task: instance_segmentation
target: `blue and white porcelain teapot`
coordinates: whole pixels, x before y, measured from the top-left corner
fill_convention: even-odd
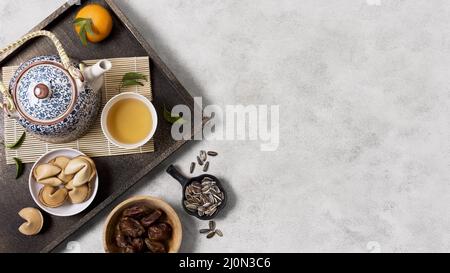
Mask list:
[[[45,36],[51,39],[57,49],[59,56],[37,56],[21,64],[12,77],[8,89],[0,82],[0,90],[3,95],[4,103],[0,105],[9,116],[15,119],[29,132],[38,138],[51,143],[64,143],[72,141],[84,135],[95,120],[101,106],[101,88],[103,84],[103,74],[113,66],[108,60],[102,60],[90,67],[86,67],[81,63],[73,62],[66,54],[60,41],[49,31],[36,31],[25,36],[0,51],[0,55],[21,46],[29,40],[39,36]]]

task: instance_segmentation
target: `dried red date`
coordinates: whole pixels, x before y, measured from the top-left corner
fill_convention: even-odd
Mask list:
[[[132,218],[129,218],[125,217],[120,220],[119,225],[121,232],[125,235],[134,238],[142,236],[145,232],[145,231],[141,224],[136,220]]]
[[[144,217],[140,220],[141,224],[146,228],[147,228],[157,221],[162,215],[162,213],[160,210],[156,210],[154,211],[148,215]]]
[[[144,240],[141,238],[134,238],[130,240],[130,244],[136,252],[141,252],[143,250],[144,246]]]
[[[159,241],[161,241],[169,239],[171,237],[172,229],[170,225],[166,223],[158,223],[149,227],[148,231],[148,235],[149,239]]]
[[[135,205],[137,206],[133,206],[124,210],[123,215],[125,217],[139,218],[144,216],[150,213],[151,211],[151,209],[145,206],[141,205]]]
[[[127,246],[127,247],[121,249],[121,252],[124,253],[136,253],[135,249],[131,246]]]
[[[153,241],[148,238],[146,238],[145,241],[145,243],[148,249],[153,253],[165,253],[167,252],[165,247],[164,244],[161,243],[156,241]]]
[[[124,248],[128,246],[128,243],[124,235],[120,233],[117,233],[115,236],[115,241],[117,246],[121,248]]]

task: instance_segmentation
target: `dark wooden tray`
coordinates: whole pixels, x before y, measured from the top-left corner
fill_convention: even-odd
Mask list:
[[[78,60],[121,57],[150,56],[151,75],[154,103],[159,113],[158,129],[155,138],[155,153],[98,158],[94,159],[98,169],[100,180],[99,190],[93,204],[85,211],[77,216],[69,217],[55,217],[44,213],[45,223],[42,233],[33,237],[27,237],[20,234],[16,228],[23,222],[17,214],[22,208],[30,206],[36,207],[29,192],[28,185],[28,180],[31,164],[27,164],[25,173],[19,180],[15,180],[15,166],[6,165],[4,151],[0,155],[0,252],[50,252],[71,234],[85,224],[170,155],[183,145],[187,141],[173,141],[170,132],[170,125],[162,117],[163,105],[172,106],[176,104],[184,104],[193,109],[194,103],[193,99],[118,7],[113,0],[100,0],[96,1],[81,1],[82,5],[91,2],[97,2],[110,9],[114,20],[114,30],[108,39],[97,45],[90,44],[86,48],[80,45],[79,39],[73,31],[72,22],[75,15],[80,6],[65,4],[57,10],[32,30],[46,29],[56,34],[71,57]],[[43,38],[36,39],[0,60],[0,67],[20,64],[34,56],[45,54],[57,54],[49,39]],[[3,136],[3,114],[0,114],[0,128]],[[200,128],[193,128],[193,132]]]

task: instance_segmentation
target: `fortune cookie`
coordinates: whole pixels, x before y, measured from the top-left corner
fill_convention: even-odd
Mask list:
[[[58,157],[57,157],[50,161],[49,163],[62,169],[63,170],[65,169],[70,160],[69,158],[62,156]]]
[[[89,183],[86,183],[81,186],[72,188],[73,189],[69,191],[68,196],[69,194],[69,199],[73,204],[77,204],[82,203],[88,199],[90,195],[90,191],[91,192]]]
[[[55,208],[60,206],[64,204],[65,200],[67,199],[68,193],[67,189],[49,186],[45,186],[40,190],[39,195],[39,200],[46,206],[51,208]]]
[[[62,184],[63,182],[59,179],[54,176],[56,176],[61,173],[61,168],[58,167],[51,164],[44,164],[37,166],[33,171],[33,175],[37,182],[45,185],[58,186]]]
[[[88,182],[89,182],[93,175],[93,170],[90,162],[83,158],[78,157],[71,160],[70,161],[66,167],[64,171],[66,175],[69,175],[74,174],[73,181],[73,183],[72,181],[74,187],[78,187]]]
[[[18,213],[20,217],[26,221],[19,227],[19,232],[20,232],[25,235],[30,236],[38,234],[41,230],[43,226],[44,219],[41,213],[38,209],[29,207],[23,209]]]
[[[37,182],[44,185],[52,186],[56,187],[63,184],[63,181],[61,180],[57,177],[51,177],[43,179],[42,179]]]
[[[89,157],[85,156],[80,156],[78,157],[86,160],[90,163],[92,169],[92,173],[90,179],[91,182],[93,178],[94,178],[97,173],[95,162]]]
[[[61,157],[57,157],[49,162],[51,164],[60,168],[61,168],[62,171],[58,174],[57,178],[59,179],[65,184],[72,180],[74,175],[66,175],[64,171],[64,170],[69,162],[70,160],[69,158],[62,156]]]

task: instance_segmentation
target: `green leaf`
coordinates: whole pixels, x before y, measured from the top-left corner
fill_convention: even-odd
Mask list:
[[[14,157],[13,160],[15,161],[16,169],[16,179],[20,178],[20,177],[23,173],[24,169],[24,165],[20,159]]]
[[[86,32],[93,35],[94,33],[92,25],[93,25],[92,20],[90,19],[88,19],[88,22],[87,20],[84,26],[85,26],[85,30],[88,31]]]
[[[78,18],[74,20],[74,25],[78,26],[80,28],[78,34],[83,45],[86,46],[88,41],[87,38],[87,33],[91,34],[95,34],[94,33],[92,26],[93,24],[91,19],[87,18]]]
[[[21,136],[15,143],[6,145],[7,148],[12,149],[16,149],[20,147],[23,143],[25,139],[26,135],[26,134],[24,131],[23,134]]]
[[[88,18],[76,18],[73,23],[76,24],[83,24],[88,20],[92,20]]]
[[[185,121],[182,117],[178,116],[172,116],[172,115],[171,111],[168,110],[164,104],[164,119],[168,122],[172,124],[177,123],[184,123]]]
[[[84,26],[83,25],[80,29],[79,36],[83,46],[86,46],[87,44],[87,37],[86,30]]]
[[[122,81],[121,88],[124,87],[140,85],[140,86],[144,86],[144,83],[141,81],[148,81],[147,76],[143,74],[135,72],[128,72],[122,77]]]
[[[143,86],[145,85],[141,82],[136,80],[126,80],[122,82],[122,87],[134,86],[138,85]]]
[[[131,80],[143,80],[147,81],[147,76],[143,74],[135,72],[128,72],[123,76],[122,81]]]

